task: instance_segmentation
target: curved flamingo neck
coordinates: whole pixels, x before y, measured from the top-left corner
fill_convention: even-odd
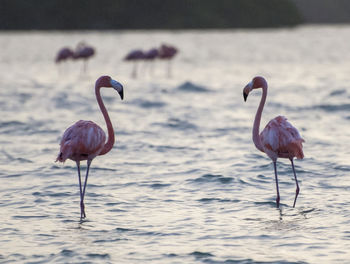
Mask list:
[[[253,133],[252,131],[253,137],[253,141],[257,149],[258,149],[263,152],[264,152],[260,137],[259,133],[259,129],[261,120],[262,113],[266,99],[267,95],[267,84],[265,84],[261,87],[262,89],[262,95],[260,103],[258,108],[256,114],[253,127]]]
[[[101,111],[104,117],[106,124],[108,132],[108,139],[99,155],[103,155],[109,152],[112,148],[115,142],[114,132],[112,124],[105,106],[102,99],[100,92],[101,86],[96,83],[95,90],[96,98],[99,105]]]

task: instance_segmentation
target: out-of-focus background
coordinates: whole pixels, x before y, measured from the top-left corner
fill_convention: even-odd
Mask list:
[[[206,0],[149,0],[145,1],[133,0],[58,0],[42,1],[34,0],[30,1],[24,0],[0,0],[0,30],[21,30],[32,29],[55,30],[90,29],[162,29],[247,28],[251,27],[256,28],[270,27],[293,26],[308,23],[350,23],[350,3],[346,0],[222,0],[218,1]]]

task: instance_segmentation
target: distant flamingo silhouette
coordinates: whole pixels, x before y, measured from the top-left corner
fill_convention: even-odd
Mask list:
[[[178,50],[173,46],[162,44],[160,48],[159,47],[159,52],[158,56],[159,58],[164,60],[168,60],[168,68],[167,73],[168,71],[168,77],[171,77],[171,59],[177,54]]]
[[[93,47],[89,46],[83,42],[79,42],[76,49],[74,52],[73,57],[75,59],[83,59],[84,61],[83,68],[83,72],[86,72],[88,59],[92,57],[95,53],[95,49]]]
[[[259,136],[259,129],[262,113],[266,99],[268,86],[266,80],[262,77],[258,76],[253,78],[253,80],[244,87],[243,95],[245,102],[250,92],[254,89],[262,88],[262,97],[255,117],[253,129],[253,141],[257,149],[267,154],[272,159],[274,167],[277,195],[276,201],[277,207],[279,207],[280,199],[276,164],[277,158],[288,158],[291,162],[292,167],[296,184],[296,192],[293,207],[295,207],[296,201],[300,190],[292,158],[303,159],[304,156],[302,143],[305,141],[301,137],[297,129],[290,124],[284,116],[278,116],[270,121]]]
[[[137,78],[137,62],[144,59],[145,57],[145,55],[143,51],[138,49],[130,51],[125,57],[124,60],[127,61],[132,61],[134,63],[133,68],[131,75],[132,78]]]
[[[57,63],[63,62],[64,61],[70,58],[73,58],[74,53],[70,48],[66,47],[63,48],[58,51],[55,61]]]
[[[146,62],[150,62],[149,63],[150,74],[152,75],[154,71],[153,64],[153,63],[157,57],[158,57],[159,53],[158,49],[154,48],[152,48],[144,53],[144,58],[143,58]]]
[[[106,143],[106,136],[102,128],[93,122],[81,120],[68,128],[64,133],[60,143],[60,151],[56,160],[57,161],[63,162],[67,159],[70,159],[76,162],[78,171],[80,191],[80,197],[81,219],[86,218],[85,210],[84,199],[88,176],[91,163],[94,158],[99,155],[103,155],[109,152],[113,146],[115,141],[113,128],[108,114],[101,97],[100,90],[102,87],[113,88],[118,92],[122,100],[124,96],[123,87],[120,83],[112,79],[108,76],[102,76],[96,81],[95,90],[96,98],[106,123],[108,132],[108,139]],[[80,170],[80,161],[87,160],[87,168],[84,186],[82,190]]]

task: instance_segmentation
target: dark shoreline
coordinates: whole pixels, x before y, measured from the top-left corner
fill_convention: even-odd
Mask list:
[[[302,24],[304,20],[296,5],[289,0],[221,0],[217,1],[207,0],[91,0],[51,0],[47,1],[31,0],[0,0],[0,30],[96,30],[100,29],[107,30],[158,29],[171,30],[194,29],[215,29],[292,27]]]

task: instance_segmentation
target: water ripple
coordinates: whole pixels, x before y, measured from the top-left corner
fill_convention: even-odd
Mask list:
[[[187,81],[177,87],[178,90],[188,92],[210,92],[210,89],[207,88],[203,86],[195,84],[191,82]]]
[[[234,178],[230,177],[224,177],[223,175],[219,174],[204,174],[198,178],[189,180],[190,181],[197,183],[207,183],[218,182],[222,184],[229,184],[234,181]]]

